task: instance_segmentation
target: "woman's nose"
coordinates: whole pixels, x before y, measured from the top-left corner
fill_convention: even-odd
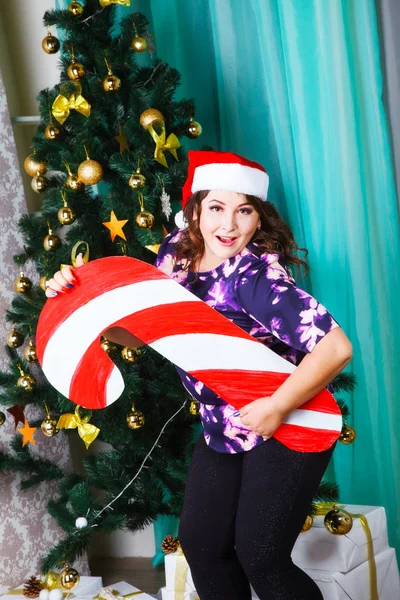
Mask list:
[[[236,227],[236,218],[234,213],[230,214],[226,213],[223,215],[222,224],[222,228],[226,229],[229,233],[229,231],[233,231]]]

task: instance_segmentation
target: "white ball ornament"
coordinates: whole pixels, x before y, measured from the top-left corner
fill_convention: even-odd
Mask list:
[[[51,600],[63,600],[63,592],[59,589],[56,588],[56,589],[51,590],[49,593],[48,599]]]
[[[76,528],[81,529],[87,527],[88,523],[87,519],[84,517],[80,517],[76,519],[75,524]]]
[[[39,596],[39,600],[49,600],[49,594],[50,594],[49,590],[45,589],[42,589],[40,592]]]

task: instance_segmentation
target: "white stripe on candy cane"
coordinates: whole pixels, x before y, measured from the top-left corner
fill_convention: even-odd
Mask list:
[[[295,370],[296,366],[286,360],[259,342],[219,334],[196,333],[192,334],[183,334],[167,336],[153,342],[149,345],[187,372],[192,371],[216,369],[225,370],[237,370],[290,373]]]
[[[315,429],[321,429],[335,431],[340,431],[342,427],[342,415],[332,414],[305,409],[296,409],[289,414],[284,423],[289,425],[293,425]]]
[[[172,280],[163,279],[140,282],[128,285],[111,290],[89,301],[74,312],[61,324],[48,341],[43,355],[42,368],[48,380],[64,395],[68,398],[71,380],[81,359],[94,340],[100,337],[101,333],[117,321],[138,311],[157,306],[171,304],[184,301],[189,302],[202,302],[198,298]],[[111,380],[107,388],[111,389]]]

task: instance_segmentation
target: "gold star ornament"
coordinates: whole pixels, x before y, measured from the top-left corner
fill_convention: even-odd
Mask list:
[[[125,240],[126,240],[125,234],[122,229],[124,225],[129,221],[127,220],[118,220],[113,210],[112,209],[110,216],[110,222],[104,222],[103,225],[107,227],[110,231],[111,237],[111,241],[114,242],[116,236],[118,236]]]
[[[18,431],[22,434],[23,438],[23,443],[22,445],[23,447],[29,442],[35,446],[36,446],[34,439],[34,432],[35,432],[37,428],[31,427],[29,425],[28,421],[25,419],[23,428],[18,428]]]

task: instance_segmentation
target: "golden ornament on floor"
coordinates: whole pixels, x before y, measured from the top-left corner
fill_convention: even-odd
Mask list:
[[[52,122],[50,122],[46,127],[44,132],[45,136],[48,141],[53,141],[59,137],[61,133],[61,131],[59,127]]]
[[[38,174],[36,176],[32,178],[31,185],[32,189],[37,193],[41,193],[45,191],[47,189],[48,185],[47,179],[42,175]]]
[[[29,278],[25,276],[23,272],[22,273],[21,271],[19,276],[14,283],[14,288],[16,292],[23,294],[27,293],[31,290],[32,286],[32,282]]]
[[[104,336],[101,341],[101,346],[106,353],[110,355],[111,354],[117,350],[117,346],[112,342],[106,338]]]
[[[307,516],[301,530],[303,532],[307,531],[312,527],[313,523],[313,518],[311,515],[307,515]]]
[[[17,386],[25,391],[30,392],[32,391],[36,383],[36,381],[33,376],[29,374],[25,374],[23,370],[21,368],[20,370],[20,376],[17,382]]]
[[[13,327],[11,332],[8,334],[7,339],[7,345],[11,348],[16,348],[20,347],[23,343],[24,341],[24,337],[22,333]]]
[[[43,246],[46,251],[54,251],[58,247],[60,243],[60,239],[58,236],[54,235],[51,228],[49,228],[48,231],[49,233],[45,237],[43,241]]]
[[[147,43],[146,39],[140,36],[136,35],[132,41],[131,46],[134,51],[138,53],[140,53],[146,50],[147,48]]]
[[[60,431],[57,427],[57,420],[48,415],[43,421],[41,424],[41,429],[43,433],[46,437],[53,437]]]
[[[355,429],[350,426],[345,422],[342,428],[341,433],[339,437],[340,442],[341,442],[346,445],[353,443],[356,438],[356,433]]]
[[[192,399],[189,406],[189,411],[191,415],[195,416],[199,415],[199,403],[196,399],[192,398]]]
[[[193,120],[191,117],[190,121],[186,127],[186,129],[185,133],[188,138],[193,139],[194,139],[200,136],[202,132],[202,126],[198,122]]]
[[[86,160],[81,163],[78,168],[78,179],[86,185],[93,185],[98,183],[102,179],[103,175],[103,169],[100,163],[94,160],[91,160],[85,147],[86,156]]]
[[[60,585],[66,590],[71,590],[79,583],[80,577],[79,573],[74,569],[68,566],[66,566],[59,576]]]
[[[131,409],[126,417],[126,421],[129,428],[134,430],[139,429],[143,427],[145,422],[145,418],[143,413],[135,409],[135,407],[133,403]]]
[[[50,571],[44,575],[44,588],[50,591],[53,589],[57,588],[59,585],[59,573],[58,573],[54,571]]]
[[[156,144],[154,155],[155,160],[167,168],[168,166],[164,152],[168,151],[173,155],[176,161],[178,161],[177,149],[180,147],[180,142],[176,135],[172,133],[167,138],[166,135],[165,119],[162,113],[156,109],[150,108],[143,112],[140,117],[140,124],[149,132]],[[155,131],[156,126],[159,132]]]
[[[345,510],[335,507],[325,515],[324,522],[326,529],[331,533],[335,535],[344,535],[348,533],[352,528],[353,522],[351,515]]]
[[[46,37],[42,40],[42,47],[45,52],[49,54],[54,54],[58,51],[60,47],[60,43],[58,39],[54,36],[49,32]]]
[[[74,59],[68,67],[67,72],[68,76],[71,80],[76,81],[84,77],[86,73],[84,66],[80,63],[78,62]]]
[[[75,1],[73,1],[68,7],[68,11],[74,16],[78,16],[82,15],[83,11],[84,10],[82,5]]]
[[[26,172],[29,176],[34,177],[39,174],[40,175],[44,175],[47,169],[47,163],[44,161],[35,161],[34,156],[30,155],[25,158],[24,164],[24,168]]]
[[[6,415],[1,410],[0,413],[0,426],[1,426],[5,423],[6,419]]]
[[[140,172],[140,168],[138,168],[135,173],[131,175],[128,181],[129,186],[133,189],[137,190],[141,189],[145,186],[146,180],[146,179],[142,173]]]
[[[107,92],[111,92],[119,90],[121,86],[121,81],[118,77],[113,74],[110,66],[106,58],[105,59],[106,64],[108,72],[108,73],[107,77],[103,80],[103,89]]]
[[[35,576],[31,576],[26,582],[25,580],[23,591],[23,595],[28,598],[38,598],[41,590],[43,589],[43,583],[38,579]]]
[[[64,204],[58,211],[57,215],[58,217],[59,222],[63,225],[68,225],[72,224],[76,220],[76,216],[73,210],[68,206],[66,196],[64,192],[61,192]]]
[[[135,363],[139,357],[141,352],[139,349],[133,348],[126,346],[121,350],[121,355],[124,361],[130,363]]]
[[[23,352],[25,358],[29,363],[38,362],[37,351],[32,339],[30,339],[29,344],[30,345],[26,346]]]

